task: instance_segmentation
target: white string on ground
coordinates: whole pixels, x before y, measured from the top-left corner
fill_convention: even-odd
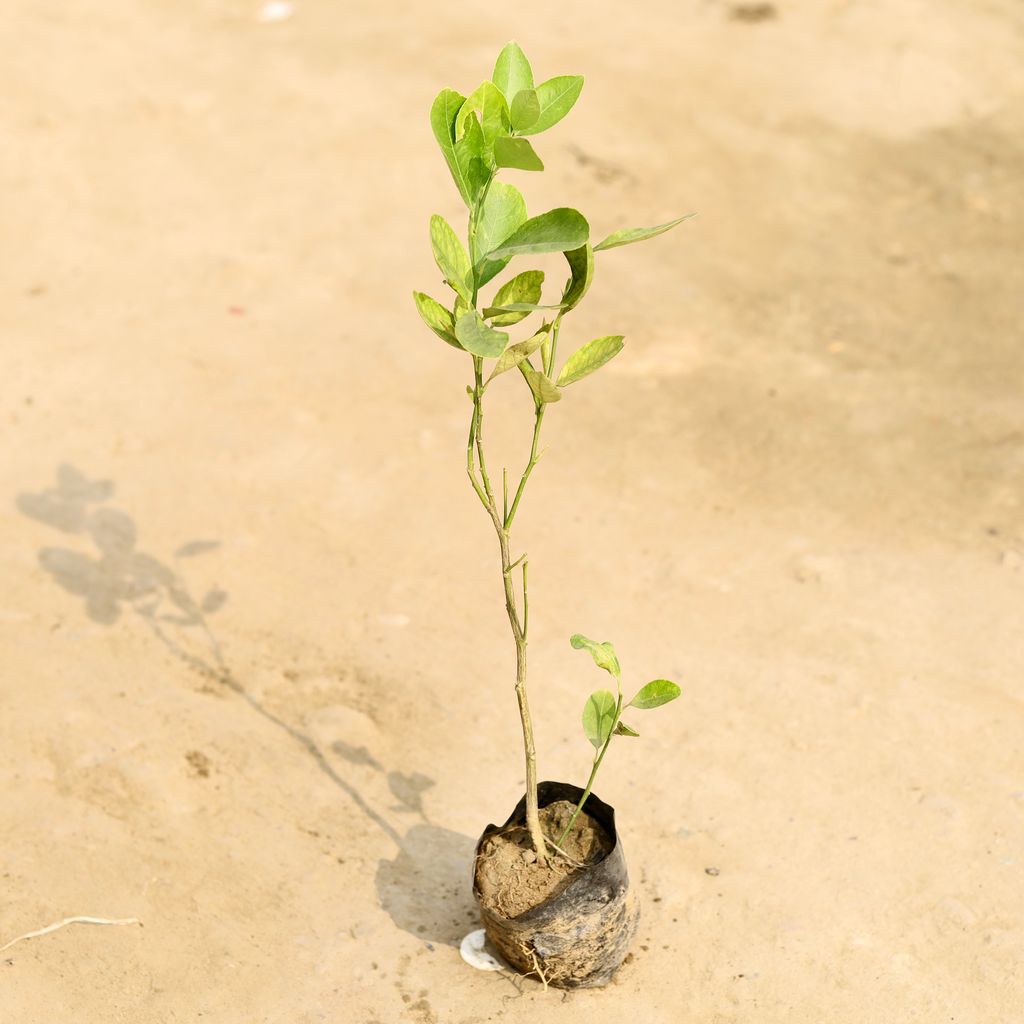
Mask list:
[[[136,918],[118,919],[110,919],[86,916],[76,916],[63,919],[38,930],[29,932],[16,937],[0,947],[0,952],[5,951],[21,941],[45,935],[72,924],[84,924],[118,926],[137,924],[141,925],[142,921]]]

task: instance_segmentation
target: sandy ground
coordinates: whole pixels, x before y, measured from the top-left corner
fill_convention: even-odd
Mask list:
[[[772,18],[710,0],[613,4],[450,5],[297,3],[291,19],[268,25],[242,0],[15,0],[2,14],[2,481],[0,942],[67,916],[138,917],[143,927],[72,927],[15,945],[0,956],[2,1024],[578,1021],[725,1024],[1020,1024],[1024,1019],[1024,351],[1023,347],[1024,12],[1015,0],[777,0]],[[530,552],[532,685],[542,777],[580,781],[589,762],[578,711],[599,678],[566,638],[577,630],[614,640],[632,682],[667,674],[684,684],[683,700],[643,721],[643,739],[612,750],[598,789],[615,806],[644,916],[635,956],[608,990],[563,996],[465,966],[454,945],[474,925],[467,870],[474,837],[518,799],[522,772],[493,537],[464,480],[466,366],[418,323],[408,293],[437,287],[425,235],[431,212],[457,217],[460,205],[426,126],[426,108],[441,85],[471,88],[514,34],[542,76],[575,71],[589,78],[578,112],[540,142],[549,173],[522,182],[534,212],[569,201],[588,213],[596,234],[697,210],[698,219],[648,245],[606,254],[568,339],[625,332],[627,351],[548,415],[549,445],[521,512],[519,544]],[[492,461],[521,465],[529,414],[512,386],[491,413]]]

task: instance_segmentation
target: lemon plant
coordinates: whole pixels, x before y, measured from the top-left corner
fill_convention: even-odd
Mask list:
[[[559,123],[578,101],[583,85],[582,75],[561,75],[536,84],[530,63],[517,43],[509,42],[499,54],[491,77],[466,96],[449,87],[438,94],[430,110],[430,126],[469,215],[465,242],[442,216],[431,216],[429,233],[434,259],[451,294],[444,303],[418,290],[412,294],[422,320],[442,341],[471,359],[472,382],[466,389],[472,401],[465,465],[470,484],[494,527],[499,546],[505,606],[516,651],[516,695],[522,728],[526,770],[526,821],[539,862],[546,862],[548,847],[539,821],[535,740],[527,693],[528,559],[512,557],[511,532],[529,480],[540,457],[539,441],[547,408],[561,400],[566,389],[603,367],[623,349],[623,335],[610,333],[584,343],[559,365],[559,336],[566,317],[579,306],[592,284],[596,254],[660,235],[687,219],[682,217],[652,227],[618,230],[592,245],[588,220],[578,210],[564,206],[529,217],[525,198],[516,186],[498,178],[502,170],[542,171],[544,165],[531,140]],[[484,413],[486,392],[507,373],[522,380],[534,414],[529,458],[512,487],[506,470],[492,481],[485,454]],[[589,696],[584,709],[584,731],[597,750],[587,788],[572,820],[580,813],[612,736],[637,734],[620,719],[624,708],[618,662],[610,643],[595,643],[577,634],[571,643],[588,650],[618,681],[617,697],[604,689]],[[557,302],[542,303],[544,271],[526,268],[503,281],[487,299],[483,292],[513,261],[548,253],[563,253],[568,273]],[[658,706],[679,695],[676,684],[660,679],[645,686],[629,704],[640,709]],[[541,321],[514,341],[509,330],[538,315]]]

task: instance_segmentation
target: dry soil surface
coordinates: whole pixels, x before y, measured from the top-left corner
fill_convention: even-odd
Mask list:
[[[13,0],[0,18],[2,467],[0,943],[72,915],[140,919],[142,926],[73,926],[13,945],[0,955],[0,1016],[5,1024],[229,1024],[565,1022],[671,1024],[1019,1024],[1024,1018],[1024,496],[1024,194],[1024,11],[1016,0],[810,0],[458,5],[297,2],[288,19],[260,21],[258,0]],[[598,334],[626,333],[627,350],[548,413],[545,456],[520,511],[516,549],[530,552],[532,689],[542,777],[581,781],[590,755],[578,724],[583,697],[603,680],[566,639],[575,630],[615,641],[630,685],[665,675],[683,684],[681,701],[633,721],[644,735],[612,748],[597,790],[614,805],[644,916],[634,956],[609,989],[562,995],[462,963],[456,945],[474,925],[468,858],[483,825],[506,818],[523,785],[509,646],[492,530],[465,482],[466,364],[418,323],[409,291],[439,289],[425,234],[430,213],[459,218],[459,202],[427,127],[426,110],[440,86],[474,87],[508,37],[521,40],[541,76],[579,71],[589,80],[576,113],[538,142],[548,173],[518,177],[534,212],[571,202],[589,215],[595,235],[696,210],[698,218],[646,246],[601,253],[592,294],[565,324],[565,349]],[[523,465],[530,410],[514,373],[488,413],[492,465]]]

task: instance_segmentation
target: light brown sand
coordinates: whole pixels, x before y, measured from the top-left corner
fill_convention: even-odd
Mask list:
[[[298,3],[290,21],[261,25],[250,0],[14,0],[0,18],[2,466],[0,514],[1,941],[71,915],[141,918],[144,928],[75,926],[11,947],[0,960],[3,1024],[228,1024],[565,1022],[671,1024],[1019,1024],[1024,1018],[1024,639],[1024,402],[1022,217],[1024,17],[1016,0],[782,1],[774,20],[736,20],[723,2],[517,3],[511,15],[472,5]],[[522,786],[508,644],[490,530],[464,481],[465,365],[418,323],[408,293],[436,285],[425,236],[430,213],[458,216],[458,201],[425,123],[440,85],[473,86],[513,34],[545,75],[578,70],[589,78],[578,112],[539,144],[549,173],[523,182],[533,211],[572,201],[589,214],[596,234],[696,210],[700,217],[647,246],[607,254],[569,340],[622,331],[627,351],[548,416],[549,445],[519,519],[531,563],[532,683],[542,777],[581,781],[590,755],[577,719],[596,672],[566,641],[574,630],[614,640],[629,678],[677,677],[685,694],[610,753],[597,791],[612,803],[645,912],[635,957],[610,989],[562,997],[466,967],[453,946],[473,924],[468,865],[475,835],[510,812]],[[492,459],[521,463],[528,428],[513,401],[490,412]],[[87,536],[75,492],[107,510]]]

